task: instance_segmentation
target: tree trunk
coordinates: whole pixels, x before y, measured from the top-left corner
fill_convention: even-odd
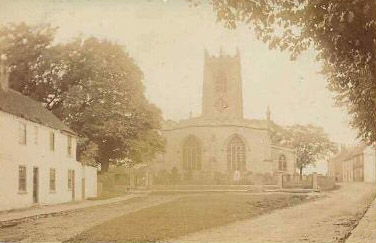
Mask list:
[[[300,175],[300,179],[302,179],[302,175],[303,167],[300,167],[299,169]]]
[[[107,159],[103,160],[101,162],[101,173],[104,173],[108,171],[109,165],[109,160]]]

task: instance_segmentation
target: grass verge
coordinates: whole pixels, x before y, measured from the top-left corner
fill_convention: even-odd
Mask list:
[[[112,219],[85,231],[70,240],[71,241],[158,241],[175,238],[198,231],[231,223],[240,220],[244,220],[282,208],[296,205],[308,200],[308,195],[276,194],[255,195],[244,193],[218,193],[216,194],[190,195],[175,201],[148,208]]]

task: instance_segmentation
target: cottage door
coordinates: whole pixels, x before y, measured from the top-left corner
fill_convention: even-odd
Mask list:
[[[33,203],[38,203],[39,199],[39,172],[38,167],[34,167],[33,170]]]
[[[84,200],[86,196],[85,193],[86,193],[85,190],[86,186],[85,185],[85,178],[82,178],[82,200]]]

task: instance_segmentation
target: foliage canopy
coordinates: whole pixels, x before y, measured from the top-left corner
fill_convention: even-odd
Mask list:
[[[210,2],[219,20],[228,28],[236,28],[240,23],[249,25],[255,32],[258,38],[268,44],[270,48],[289,52],[293,60],[302,52],[311,48],[315,49],[317,54],[316,59],[322,62],[322,72],[327,76],[328,88],[336,94],[336,104],[346,107],[351,117],[351,125],[358,129],[358,135],[364,142],[371,144],[375,142],[376,114],[375,104],[376,92],[376,58],[375,54],[376,32],[376,0],[349,0],[343,1],[331,0],[212,0]],[[200,0],[187,0],[199,5]]]
[[[132,58],[125,52],[122,47],[109,41],[92,38],[85,39],[79,38],[64,44],[53,44],[56,29],[47,25],[29,26],[25,24],[13,24],[1,27],[0,32],[1,53],[7,56],[7,64],[11,70],[9,79],[10,87],[41,102],[75,131],[80,135],[78,150],[79,159],[97,162],[106,172],[110,163],[126,159],[135,163],[144,162],[151,159],[157,152],[163,150],[164,142],[158,131],[161,124],[161,113],[159,109],[148,101],[144,95],[143,74]]]

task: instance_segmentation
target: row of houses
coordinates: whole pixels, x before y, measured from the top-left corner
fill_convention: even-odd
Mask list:
[[[375,182],[376,178],[375,147],[363,145],[352,146],[348,146],[342,145],[339,153],[328,161],[328,175],[335,177],[337,182]]]
[[[3,66],[1,72],[0,111],[0,210],[6,210],[31,206],[37,204],[53,204],[96,197],[97,193],[97,168],[85,166],[76,160],[76,154],[77,134],[70,129],[40,103],[25,96],[9,88],[8,77]]]

